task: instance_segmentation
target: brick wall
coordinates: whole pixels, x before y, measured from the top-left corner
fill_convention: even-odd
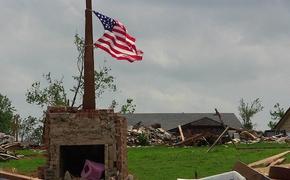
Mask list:
[[[106,179],[111,176],[118,175],[118,179],[124,179],[128,176],[127,165],[127,151],[126,147],[127,126],[127,122],[125,118],[120,116],[109,109],[101,110],[81,111],[77,111],[73,109],[49,107],[47,111],[46,120],[45,119],[44,141],[48,150],[48,162],[45,175],[47,179],[56,179],[60,178],[60,147],[66,145],[90,145],[105,144],[105,157]]]

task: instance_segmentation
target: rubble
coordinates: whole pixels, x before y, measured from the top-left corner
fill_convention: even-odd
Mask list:
[[[128,126],[127,131],[128,129],[127,144],[128,146],[149,145],[153,145],[186,146],[193,146],[210,145],[214,143],[214,142],[218,137],[218,135],[209,132],[205,132],[193,135],[191,137],[185,138],[183,142],[182,139],[179,135],[172,134],[163,129],[158,126],[153,125],[155,126],[153,127],[151,126],[147,127],[141,124],[142,123],[137,123],[136,125],[132,126]]]
[[[258,138],[258,137],[251,133],[247,131],[242,131],[240,134],[240,138],[248,140],[257,140]]]
[[[166,131],[155,124],[154,127],[150,126],[148,127],[144,126],[140,123],[135,124],[137,125],[132,126],[128,126],[128,130],[127,143],[128,146],[149,145],[172,145],[177,142],[179,141],[177,136],[175,136]]]
[[[261,142],[268,142],[285,143],[289,143],[290,141],[290,137],[289,137],[286,135],[281,133],[281,134],[274,135],[269,137],[264,136],[260,134],[260,135],[253,130],[249,131],[241,131],[237,136],[237,133],[234,133],[233,140],[236,143],[242,143],[251,144]]]
[[[4,134],[6,133],[1,133],[0,131],[0,145],[8,143],[11,143],[15,141],[14,139],[16,139],[12,136]]]
[[[3,134],[5,133],[0,133],[0,160],[4,160],[15,159],[19,159],[19,156],[18,156],[13,152],[20,147],[20,143],[14,141],[14,137],[9,135]]]
[[[187,138],[183,141],[182,141],[179,142],[173,145],[177,146],[195,146],[210,145],[214,143],[214,142],[218,137],[219,136],[209,132],[205,132],[203,133],[196,134],[188,138]]]
[[[247,144],[251,144],[261,142],[290,143],[290,137],[286,136],[283,133],[268,137],[263,136],[262,132],[257,132],[253,130],[247,131],[249,130],[230,130],[233,132],[229,134],[216,134],[209,132],[203,132],[191,135],[190,137],[186,137],[184,136],[181,128],[179,128],[179,133],[170,133],[166,130],[162,129],[160,124],[153,124],[149,127],[145,126],[140,122],[139,122],[133,126],[128,126],[127,131],[128,129],[127,144],[128,146],[151,145],[162,145],[185,146],[193,146],[212,145],[216,140],[218,144],[219,143],[234,144],[242,143]]]

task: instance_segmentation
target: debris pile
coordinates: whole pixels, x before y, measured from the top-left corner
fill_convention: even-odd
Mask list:
[[[225,128],[222,134],[206,131],[193,134],[189,135],[188,130],[185,137],[182,129],[179,125],[179,131],[175,132],[169,132],[161,128],[161,124],[153,124],[150,126],[145,126],[140,122],[132,126],[128,126],[128,130],[127,143],[128,146],[160,145],[186,146],[198,146],[218,144],[233,144],[231,143],[238,144],[238,143],[251,144],[261,142],[290,143],[290,139],[287,135],[282,133],[267,137],[263,133],[252,130],[248,130],[232,129],[229,127]]]
[[[152,126],[147,127],[141,124],[142,123],[137,123],[136,125],[132,126],[128,126],[127,145],[129,146],[148,145],[171,145],[179,141],[177,136],[175,136],[166,131],[159,126],[152,125]]]
[[[234,140],[237,143],[241,142],[244,143],[249,143],[247,144],[260,142],[262,141],[267,142],[287,143],[289,143],[290,142],[290,138],[287,135],[283,134],[279,134],[268,137],[262,136],[264,135],[259,135],[259,134],[252,130],[253,131],[242,131],[240,132],[238,137],[234,137],[233,141]]]
[[[16,159],[20,158],[13,152],[20,147],[20,143],[14,141],[14,137],[9,135],[3,134],[5,133],[0,133],[0,160],[3,160]]]
[[[290,138],[287,136],[282,135],[284,134],[277,134],[279,135],[275,135],[270,137],[262,137],[262,140],[265,141],[272,142],[270,141],[281,143],[288,143],[290,142]]]

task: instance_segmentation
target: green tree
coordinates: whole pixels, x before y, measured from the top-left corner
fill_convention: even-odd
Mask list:
[[[40,106],[43,108],[46,106],[69,106],[69,102],[67,96],[67,92],[64,86],[63,81],[63,77],[59,80],[52,78],[50,73],[43,76],[47,82],[44,86],[38,81],[34,82],[31,87],[27,90],[26,97],[26,101],[31,104],[35,104]],[[76,33],[74,42],[78,51],[77,64],[78,74],[72,77],[77,83],[69,90],[74,93],[72,100],[71,107],[75,106],[77,97],[82,97],[84,89],[84,78],[83,73],[84,69],[83,65],[84,57],[84,40]],[[107,65],[105,60],[103,65],[99,66],[98,70],[95,70],[95,89],[96,97],[99,98],[103,95],[103,93],[108,91],[115,92],[117,91],[117,87],[115,83],[115,77],[111,75],[111,68]],[[29,136],[41,137],[42,131],[42,123],[40,120],[29,118],[24,120],[23,125],[23,132],[34,132],[29,134]],[[132,104],[133,99],[128,99],[127,102],[122,108],[122,112],[133,113],[135,110],[136,105]],[[33,131],[24,125],[30,123],[28,122],[33,120],[33,122],[38,121],[33,127]],[[111,108],[115,109],[118,104],[114,99],[112,102]],[[36,126],[36,124],[41,124],[40,126]]]
[[[262,106],[261,101],[259,98],[255,99],[254,101],[250,103],[246,103],[243,98],[240,100],[240,104],[238,108],[239,112],[240,115],[243,121],[243,127],[247,129],[253,129],[252,117],[259,112],[263,110],[264,107]]]
[[[269,121],[268,126],[269,128],[274,129],[274,128],[279,121],[284,115],[285,113],[285,109],[279,106],[281,105],[278,103],[276,103],[273,108],[274,108],[274,109],[270,111],[270,114],[272,121]]]
[[[52,79],[51,74],[49,73],[45,75],[42,76],[45,78],[47,84],[45,87],[41,87],[41,85],[40,81],[37,81],[32,84],[31,88],[27,90],[26,97],[26,101],[31,104],[34,104],[42,106],[40,107],[49,106],[64,106],[68,104],[67,99],[67,95],[64,88],[63,83],[63,78],[59,80],[55,79]]]
[[[41,122],[41,120],[35,117],[29,116],[28,117],[24,119],[20,119],[19,124],[19,131],[18,129],[20,139],[23,143],[23,141],[27,141],[36,144],[40,144],[42,141],[42,124],[38,122]]]
[[[41,107],[48,106],[67,106],[69,105],[67,97],[67,92],[64,87],[63,78],[59,80],[52,78],[50,73],[43,76],[45,79],[47,84],[42,87],[40,81],[37,81],[32,84],[31,88],[27,90],[26,97],[26,101],[31,104],[41,105]],[[98,70],[95,70],[95,89],[97,98],[101,97],[102,94],[106,91],[110,91],[115,92],[117,91],[117,87],[115,83],[115,77],[111,75],[111,68],[106,65],[106,60],[104,63],[101,67],[100,65]],[[77,96],[82,97],[84,88],[83,64],[84,54],[84,40],[76,34],[74,43],[75,43],[78,53],[77,61],[78,75],[72,77],[76,80],[76,84],[69,90],[74,93],[72,100],[71,106],[74,106]]]
[[[121,110],[120,113],[123,114],[130,114],[134,113],[136,109],[136,105],[134,103],[133,105],[133,100],[132,98],[128,98],[126,101],[126,104],[125,104],[121,106]]]
[[[115,83],[115,79],[117,79],[109,73],[111,73],[111,68],[106,65],[106,61],[103,62],[105,63],[101,66],[99,66],[99,69],[94,71],[95,81],[95,89],[96,97],[99,98],[100,98],[105,91],[117,92],[117,87]],[[82,96],[84,92],[84,77],[82,73],[82,76],[73,76],[74,80],[76,80],[76,84],[78,84],[71,89],[70,90],[75,93],[75,96],[79,95]]]
[[[11,133],[11,127],[13,120],[13,113],[15,112],[15,108],[12,105],[10,100],[5,96],[1,94],[0,95],[0,132],[7,133]]]
[[[117,87],[115,83],[115,77],[110,74],[111,70],[111,68],[106,65],[106,61],[104,61],[103,65],[98,67],[100,68],[99,69],[94,71],[95,81],[95,89],[96,97],[99,98],[106,91],[110,91],[115,92],[117,91]],[[84,67],[83,68],[84,54],[85,46],[84,39],[78,36],[80,35],[76,34],[75,37],[75,43],[77,50],[79,54],[77,58],[77,62],[78,74],[77,76],[73,76],[73,78],[76,82],[76,86],[75,84],[72,89],[70,89],[74,94],[71,107],[72,106],[74,106],[76,99],[76,98],[79,94],[82,98],[82,96],[84,92],[84,77],[83,73]]]

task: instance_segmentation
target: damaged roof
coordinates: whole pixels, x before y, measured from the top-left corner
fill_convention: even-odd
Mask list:
[[[274,130],[275,129],[281,129],[281,125],[282,127],[283,125],[287,120],[288,118],[289,120],[290,114],[290,106],[283,116],[275,126]]]
[[[130,114],[122,115],[127,118],[128,124],[129,125],[134,125],[141,121],[144,125],[148,126],[157,123],[161,124],[161,127],[166,130],[172,129],[180,125],[188,124],[188,123],[200,120],[206,117],[220,123],[219,117],[213,113],[133,113],[135,114]],[[242,125],[234,113],[220,113],[223,121],[227,126],[238,129],[242,128]]]

